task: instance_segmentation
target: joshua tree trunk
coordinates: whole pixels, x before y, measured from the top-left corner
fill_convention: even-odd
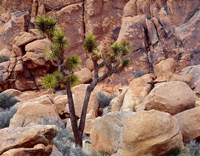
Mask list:
[[[78,119],[75,113],[74,103],[72,95],[72,93],[71,89],[70,84],[66,84],[65,88],[67,92],[68,102],[70,115],[70,119],[73,133],[75,141],[75,145],[78,146],[82,147],[82,135],[81,137],[78,129],[77,122]]]

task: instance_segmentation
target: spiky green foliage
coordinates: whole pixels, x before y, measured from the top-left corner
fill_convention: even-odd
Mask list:
[[[111,52],[112,56],[117,57],[118,57],[126,56],[130,53],[129,46],[128,42],[124,41],[120,41],[122,42],[114,42],[111,47]]]
[[[76,85],[80,83],[78,82],[80,82],[78,77],[74,74],[69,74],[71,75],[68,75],[66,79],[67,83],[69,83],[71,87]]]
[[[88,53],[92,53],[97,47],[96,36],[92,34],[88,34],[85,39],[84,43],[84,47],[85,49]]]
[[[55,71],[53,74],[54,77],[59,84],[63,82],[64,80],[64,75],[59,71]]]
[[[5,62],[10,60],[10,58],[9,57],[4,55],[0,55],[0,63]]]
[[[48,17],[44,15],[40,15],[39,17],[38,15],[35,21],[36,26],[38,29],[42,34],[49,33],[53,33],[53,31],[56,25],[56,20],[52,17]]]
[[[130,46],[128,42],[124,40],[120,42],[121,44],[121,50],[122,56],[125,56],[130,54]]]
[[[111,53],[114,55],[112,56],[119,57],[121,56],[121,53],[122,45],[118,42],[114,42],[111,47]]]
[[[124,67],[128,67],[130,64],[130,59],[126,59],[122,61],[122,66]]]
[[[68,40],[66,36],[65,35],[64,31],[58,26],[57,26],[53,32],[53,44],[57,44],[61,47],[59,48],[64,48],[68,46]]]
[[[7,95],[3,93],[1,93],[0,96],[0,108],[7,109],[11,108],[13,106],[18,102],[19,102],[19,100],[15,98],[15,97],[11,95]]]
[[[57,80],[54,75],[55,74],[48,74],[48,75],[42,78],[41,83],[44,88],[49,89],[55,89],[59,84]]]
[[[80,65],[81,61],[81,60],[80,56],[76,55],[70,55],[65,61],[65,65],[68,70],[72,70],[76,68]]]

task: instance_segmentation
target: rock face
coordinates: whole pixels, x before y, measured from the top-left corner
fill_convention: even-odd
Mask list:
[[[104,43],[104,41],[112,41],[116,40],[119,33],[123,9],[128,0],[118,1],[119,0],[109,1],[105,1],[97,0],[99,1],[68,0],[64,1],[60,0],[56,2],[52,0],[45,1],[35,0],[23,3],[23,6],[18,7],[22,2],[21,0],[17,0],[14,2],[7,0],[0,2],[1,13],[0,20],[0,50],[7,48],[13,55],[10,60],[10,64],[0,65],[1,69],[2,67],[4,71],[0,73],[3,78],[3,83],[0,84],[0,91],[10,88],[15,88],[22,91],[33,89],[38,89],[41,85],[40,81],[41,77],[45,76],[47,72],[51,72],[55,70],[55,66],[43,55],[47,43],[39,33],[35,31],[34,21],[37,15],[46,14],[55,17],[60,25],[64,30],[69,39],[69,47],[66,51],[66,55],[73,53],[81,55],[83,60],[85,60],[85,54],[82,46],[85,35],[91,32],[91,31],[98,36],[98,42]],[[88,71],[86,77],[82,77],[81,82],[84,83],[89,81],[91,75]],[[97,5],[99,9],[94,9]]]
[[[121,30],[119,34],[118,40],[122,40],[125,39],[129,41],[133,52],[132,55],[133,63],[137,69],[140,64],[140,69],[151,68],[148,70],[152,70],[151,64],[153,66],[162,60],[171,57],[176,58],[178,66],[176,66],[176,70],[180,70],[180,69],[188,64],[199,64],[200,57],[199,48],[200,45],[198,41],[200,39],[198,34],[200,30],[199,27],[200,12],[199,11],[199,1],[195,0],[191,2],[186,0],[182,1],[161,0],[150,1],[152,0],[141,0],[137,1],[135,0],[131,0],[125,5],[122,21]],[[193,56],[195,57],[190,57],[190,53]]]
[[[143,103],[145,111],[146,110],[156,109],[157,110],[167,112],[173,115],[183,111],[194,107],[195,106],[195,102],[198,98],[186,83],[177,81],[172,81],[170,82],[165,82],[157,85],[148,95],[144,100]]]
[[[156,78],[155,81],[156,83],[160,82],[175,81],[182,81],[187,83],[188,84],[192,83],[191,82],[191,74],[188,73],[183,75],[184,74],[176,74],[175,71],[176,66],[176,62],[173,58],[169,58],[165,60],[163,60],[157,64],[155,65],[154,72]]]
[[[197,107],[177,114],[173,117],[177,118],[178,122],[179,125],[182,133],[184,142],[187,143],[190,141],[195,140],[199,140],[200,135],[200,131],[199,124],[198,125],[200,118],[200,108],[199,106]]]
[[[142,112],[141,112],[134,114],[125,120],[124,125],[121,144],[120,147],[121,147],[117,152],[116,156],[132,156],[130,155],[138,156],[151,154],[153,155],[160,156],[164,154],[166,152],[172,149],[177,148],[182,148],[183,146],[181,131],[177,125],[177,123],[176,119],[169,114],[158,111],[152,110],[154,111]]]
[[[112,154],[116,152],[120,145],[122,132],[123,130],[123,124],[127,119],[127,118],[135,113],[131,112],[111,112],[113,113],[106,114],[106,115],[102,117],[96,118],[94,122],[91,131],[90,135],[91,133],[92,144],[95,150],[99,152],[102,151]]]
[[[191,88],[195,91],[196,95],[200,97],[200,65],[195,65],[197,66],[190,66],[183,69],[181,73],[183,75],[191,74],[192,78],[191,84]]]
[[[40,155],[49,156],[52,151],[52,142],[53,138],[57,135],[57,127],[48,125],[46,126],[42,126],[36,125],[38,126],[28,127],[6,128],[0,130],[0,142],[1,140],[0,149],[0,155],[4,156],[13,155],[18,155],[31,156]]]

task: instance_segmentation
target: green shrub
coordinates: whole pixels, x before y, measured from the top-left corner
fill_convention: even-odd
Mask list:
[[[134,77],[136,78],[141,77],[146,74],[145,72],[140,70],[137,70],[133,72]]]
[[[5,62],[10,60],[10,58],[9,57],[4,55],[0,55],[0,63]]]
[[[14,97],[15,96],[9,95],[9,96],[3,93],[1,93],[0,96],[0,108],[7,109],[11,108],[13,106],[18,102],[20,101]]]
[[[101,92],[98,92],[97,98],[98,100],[99,108],[103,108],[109,105],[111,101],[115,96],[113,95],[107,95],[104,93],[100,91]]]
[[[10,110],[6,110],[2,112],[0,112],[0,129],[8,127],[10,122],[10,119],[13,117],[17,110],[16,108],[11,108]]]

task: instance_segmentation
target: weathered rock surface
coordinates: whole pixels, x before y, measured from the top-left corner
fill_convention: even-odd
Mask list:
[[[191,66],[184,68],[180,74],[185,75],[190,74],[192,76],[191,87],[195,92],[197,96],[200,96],[200,65],[195,65],[197,66]]]
[[[57,135],[57,127],[48,125],[47,126],[37,125],[38,126],[28,127],[6,128],[0,130],[0,142],[1,140],[0,149],[0,153],[2,156],[6,156],[10,155],[14,156],[15,155],[32,156],[39,155],[49,156],[52,151],[52,142],[53,138]]]
[[[156,83],[160,82],[175,81],[182,81],[187,83],[188,84],[192,83],[191,82],[191,74],[188,74],[190,73],[184,75],[182,74],[177,74],[175,73],[176,63],[174,59],[173,58],[169,58],[167,59],[162,61],[155,65],[154,72],[154,73],[156,77],[155,81]]]
[[[76,76],[77,74],[77,78],[78,77],[81,84],[87,83],[91,81],[92,79],[92,75],[91,71],[87,68],[82,68],[81,70],[74,73]]]
[[[177,81],[172,81],[168,82],[165,82],[157,85],[148,95],[143,101],[144,109],[147,110],[155,109],[160,111],[167,112],[173,115],[183,111],[194,107],[195,106],[195,102],[198,98],[186,83]]]
[[[132,54],[133,64],[138,68],[136,65],[140,64],[140,69],[149,68],[150,63],[154,65],[162,60],[171,57],[176,58],[177,65],[175,70],[179,70],[184,67],[189,63],[194,64],[199,64],[200,56],[198,52],[199,46],[199,37],[198,35],[200,30],[199,27],[199,18],[200,14],[199,9],[200,6],[198,0],[195,0],[191,2],[186,0],[182,1],[173,1],[168,0],[164,1],[154,0],[156,1],[147,0],[145,1],[141,0],[139,1],[131,0],[125,5],[122,21],[121,30],[119,34],[118,40],[122,40],[125,39],[129,41],[133,52]],[[189,57],[190,53],[196,55],[191,58]]]
[[[130,117],[125,120],[124,125],[121,144],[119,149],[118,150],[116,155],[119,156],[138,156],[151,154],[153,155],[160,156],[167,152],[168,151],[175,148],[181,148],[183,147],[182,136],[180,129],[177,124],[177,122],[175,118],[170,115],[170,114],[154,110],[145,112],[139,112],[130,116]]]
[[[197,107],[177,114],[173,117],[177,118],[178,122],[179,125],[182,133],[184,142],[187,143],[190,141],[195,140],[199,140],[200,134],[200,129],[199,125],[200,119],[200,108],[199,106]]]
[[[121,137],[123,130],[123,125],[127,118],[134,114],[133,112],[113,112],[111,113],[104,115],[106,116],[96,118],[93,124],[91,131],[91,136],[92,144],[94,148],[97,152],[103,151],[108,153],[111,154],[115,153],[118,149],[120,145],[121,141]]]
[[[59,117],[55,110],[53,103],[52,105],[52,100],[48,95],[44,96],[46,95],[24,102],[20,103],[17,105],[18,109],[16,113],[11,120],[10,123],[9,127],[27,126],[31,126],[37,124],[41,124],[45,121],[43,120],[50,120],[59,121],[60,118]]]
[[[77,116],[80,117],[82,109],[82,107],[83,103],[86,90],[88,85],[86,84],[83,84],[76,86],[72,88],[72,90],[74,101],[76,113]],[[94,90],[91,94],[90,100],[89,101],[88,108],[87,112],[91,112],[89,111],[94,110],[96,115],[98,107],[98,103],[97,96],[98,90]],[[68,105],[67,105],[65,109],[65,112],[69,112]]]
[[[153,80],[153,75],[149,74],[147,75],[145,75],[139,78],[137,78],[131,81],[129,87],[129,88],[125,94],[124,97],[121,109],[120,110],[120,111],[124,111],[128,110],[131,111],[135,111],[137,109],[138,105],[140,105],[144,99],[148,94],[151,90],[151,83]]]

